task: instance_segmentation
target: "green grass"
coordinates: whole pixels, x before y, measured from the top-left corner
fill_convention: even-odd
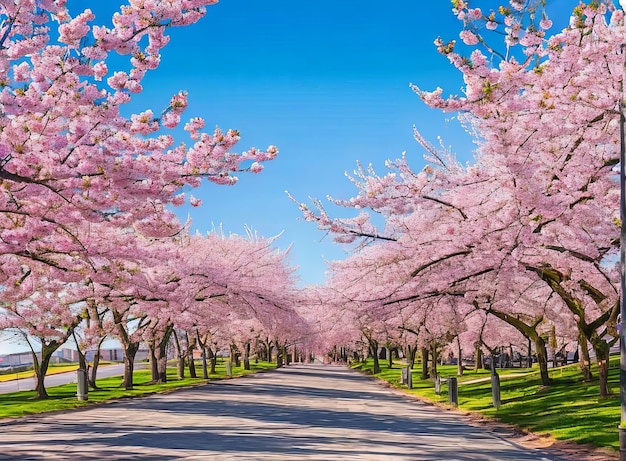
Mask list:
[[[532,369],[508,369],[498,370],[501,380],[501,406],[496,410],[492,403],[490,375],[488,370],[465,371],[463,376],[457,377],[457,366],[442,366],[438,368],[442,378],[458,377],[458,397],[460,409],[479,413],[539,434],[549,435],[557,439],[566,440],[619,450],[618,427],[620,420],[619,377],[619,357],[612,357],[609,373],[609,386],[615,394],[605,399],[599,398],[599,388],[596,369],[592,370],[596,379],[590,382],[584,382],[578,364],[549,370],[553,384],[547,388],[541,385],[537,365]],[[381,361],[382,371],[375,377],[385,380],[395,387],[404,389],[409,393],[439,404],[448,405],[448,386],[442,382],[441,395],[436,395],[433,380],[420,380],[421,369],[416,366],[412,374],[413,389],[409,390],[400,384],[401,364],[396,364],[391,370]],[[373,362],[369,360],[353,367],[371,374]]]
[[[78,401],[76,395],[77,388],[76,384],[70,384],[48,388],[49,399],[38,400],[34,391],[25,391],[0,395],[0,418],[9,418],[41,413],[72,409],[112,400],[142,396],[169,391],[174,389],[204,384],[213,380],[226,379],[225,363],[217,363],[216,374],[211,374],[209,381],[202,378],[187,378],[180,380],[176,377],[176,368],[168,368],[167,373],[168,382],[161,384],[150,384],[151,374],[149,370],[137,370],[134,374],[134,390],[126,390],[121,387],[122,377],[101,378],[97,382],[98,390],[89,389],[88,401]],[[251,362],[251,370],[243,370],[243,367],[232,367],[232,378],[252,373],[255,373],[275,368],[275,364],[260,362],[256,364]],[[201,369],[197,370],[201,377]],[[72,370],[77,369],[74,365]]]

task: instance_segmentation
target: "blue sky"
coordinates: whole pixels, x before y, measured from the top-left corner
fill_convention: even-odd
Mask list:
[[[409,81],[431,90],[439,85],[457,94],[461,86],[460,76],[435,49],[433,42],[436,37],[457,38],[459,27],[447,1],[433,2],[426,8],[414,0],[397,0],[385,3],[355,0],[304,2],[289,0],[224,0],[209,9],[202,22],[188,28],[172,31],[172,40],[164,52],[161,67],[146,80],[145,101],[153,103],[159,99],[165,104],[170,94],[181,89],[189,91],[189,115],[205,116],[208,127],[237,128],[241,133],[240,147],[277,145],[280,150],[279,158],[266,164],[266,170],[258,176],[241,175],[239,184],[229,188],[208,185],[193,193],[205,200],[201,209],[180,208],[180,214],[191,213],[194,228],[207,231],[214,224],[221,225],[225,231],[240,233],[246,224],[265,237],[283,233],[277,244],[284,248],[292,244],[291,262],[299,267],[302,284],[323,283],[326,259],[344,258],[345,251],[311,223],[304,222],[296,205],[287,198],[285,189],[301,201],[309,201],[308,196],[324,199],[328,195],[345,199],[355,192],[343,173],[353,171],[357,159],[366,165],[372,163],[380,173],[385,173],[384,160],[398,158],[405,150],[418,170],[422,163],[422,153],[412,137],[413,124],[433,139],[439,134],[450,144],[463,134],[457,122],[444,115],[426,108],[409,88]],[[467,153],[473,148],[465,141],[456,149]]]
[[[246,225],[266,237],[283,233],[276,245],[285,248],[291,246],[291,263],[300,267],[301,285],[323,283],[326,259],[345,258],[345,251],[311,223],[304,222],[296,205],[287,198],[285,189],[303,203],[311,197],[326,200],[326,195],[348,199],[355,191],[343,174],[354,170],[357,159],[364,165],[371,163],[380,174],[385,174],[384,160],[399,158],[404,150],[415,169],[423,167],[422,151],[412,137],[413,124],[434,144],[438,135],[464,160],[470,160],[474,146],[453,117],[425,107],[409,87],[409,81],[427,90],[441,86],[448,93],[459,94],[462,86],[461,76],[445,58],[437,53],[433,41],[440,35],[444,40],[457,39],[461,24],[451,12],[451,1],[441,0],[425,4],[415,0],[395,0],[384,3],[365,0],[320,0],[312,3],[292,0],[223,0],[208,9],[207,16],[196,25],[171,30],[171,42],[162,53],[162,65],[144,80],[145,91],[131,104],[134,112],[150,108],[158,113],[178,90],[188,90],[190,103],[187,115],[205,117],[208,130],[217,125],[223,129],[234,128],[242,133],[237,151],[274,144],[281,152],[260,175],[241,174],[239,183],[232,188],[207,184],[192,193],[204,200],[203,208],[179,207],[181,218],[191,214],[194,228],[204,232],[220,224],[225,232],[243,233]],[[113,0],[68,0],[72,15],[89,7],[97,16],[95,23],[110,24],[110,17],[122,2]],[[560,7],[573,1],[553,0],[555,11],[569,11]]]

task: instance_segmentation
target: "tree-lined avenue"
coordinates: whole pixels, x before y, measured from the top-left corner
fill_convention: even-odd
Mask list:
[[[213,460],[402,460],[565,461],[540,451],[524,449],[481,428],[467,424],[459,414],[409,400],[359,374],[342,367],[311,365],[298,365],[268,373],[255,375],[175,392],[94,407],[80,411],[19,420],[3,424],[0,433],[0,459],[57,460],[73,459],[94,460]]]

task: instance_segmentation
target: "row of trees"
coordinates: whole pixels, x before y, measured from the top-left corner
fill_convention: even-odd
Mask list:
[[[273,249],[273,241],[249,232],[245,236],[225,235],[218,231],[203,235],[189,235],[188,226],[181,223],[170,208],[186,202],[185,191],[207,180],[222,185],[235,184],[237,172],[261,172],[263,163],[276,157],[277,148],[251,149],[238,154],[230,151],[240,139],[237,130],[205,132],[203,118],[191,118],[184,126],[188,144],[176,140],[187,103],[185,92],[175,94],[160,115],[149,109],[128,115],[133,96],[141,92],[144,77],[159,66],[161,49],[169,42],[168,29],[196,23],[216,0],[132,1],[113,16],[111,25],[91,25],[96,20],[90,9],[72,17],[64,0],[27,0],[0,3],[0,275],[1,297],[0,329],[14,330],[40,343],[40,359],[34,352],[38,397],[45,397],[44,377],[53,352],[72,337],[82,347],[96,347],[104,338],[114,336],[123,344],[126,362],[124,385],[132,388],[133,359],[141,341],[150,344],[155,379],[165,380],[165,347],[172,337],[179,346],[178,355],[185,358],[198,345],[209,357],[215,347],[235,346],[246,354],[255,338],[280,347],[294,340],[306,323],[293,308],[297,295],[293,270],[287,262],[287,252]],[[197,207],[201,203],[191,195],[189,202]]]
[[[574,350],[579,344],[584,375],[591,378],[589,348],[593,349],[599,368],[601,395],[608,395],[607,374],[609,348],[616,340],[619,309],[619,183],[616,170],[620,154],[620,119],[626,61],[624,11],[606,0],[576,3],[567,27],[553,35],[543,1],[514,1],[496,11],[484,11],[465,1],[454,1],[454,12],[463,24],[462,45],[437,39],[436,46],[464,76],[463,95],[444,97],[442,88],[429,92],[411,85],[422,101],[432,108],[459,114],[477,144],[475,162],[461,165],[445,146],[434,147],[415,129],[415,138],[426,150],[427,167],[415,172],[405,157],[387,164],[391,172],[379,177],[372,167],[359,167],[351,179],[359,194],[347,200],[331,200],[334,205],[361,210],[356,218],[334,219],[319,201],[312,207],[300,203],[304,216],[335,235],[337,242],[357,244],[349,259],[331,264],[328,283],[316,291],[320,304],[335,306],[326,322],[327,342],[360,350],[362,340],[375,358],[379,346],[403,346],[411,358],[420,348],[426,356],[448,346],[460,357],[514,343],[525,351],[529,340],[533,343],[544,384],[549,384],[546,347],[551,336],[554,348]],[[504,41],[490,44],[490,31],[500,32]],[[377,228],[371,218],[375,215],[384,217],[384,229]]]

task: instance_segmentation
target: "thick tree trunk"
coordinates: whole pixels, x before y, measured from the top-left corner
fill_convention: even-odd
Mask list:
[[[545,340],[538,334],[531,338],[535,345],[538,365],[539,365],[541,381],[543,386],[549,386],[551,382],[548,371],[548,360],[546,344]]]
[[[157,374],[157,380],[154,382],[161,383],[167,383],[167,346],[169,338],[169,334],[165,334],[166,338],[163,338],[155,349],[156,356]]]
[[[41,353],[41,361],[37,356],[34,350],[31,349],[33,361],[36,383],[35,392],[36,390],[37,399],[46,399],[49,397],[45,386],[45,377],[53,354],[62,344],[55,341],[48,342],[42,341]]]
[[[246,342],[244,346],[244,350],[243,361],[244,370],[250,370],[250,353],[251,347],[250,342]]]
[[[457,358],[458,356],[457,363],[457,374],[458,376],[462,376],[464,371],[462,363],[462,350],[459,336],[456,337],[457,343]]]
[[[414,368],[417,350],[417,345],[413,345],[413,346],[409,344],[406,349],[407,351],[407,362],[410,369]]]
[[[99,365],[100,357],[100,342],[95,352],[92,365],[90,368],[90,373],[88,377],[89,381],[89,386],[93,389],[99,389],[97,385],[97,373]]]
[[[189,373],[191,378],[197,378],[197,373],[194,359],[193,354],[193,349],[190,349],[189,352],[187,359],[189,369]]]
[[[431,343],[431,360],[430,362],[431,364],[429,376],[433,378],[437,376],[437,369],[439,357],[438,356],[438,349],[437,344],[433,343],[432,345]]]
[[[206,347],[206,350],[208,354],[208,357],[210,365],[210,369],[209,373],[212,374],[216,374],[216,370],[217,358],[216,354],[211,347]]]
[[[157,382],[158,378],[158,368],[157,359],[156,346],[154,342],[150,342],[149,345],[150,360],[151,378],[152,382]]]
[[[478,370],[483,368],[483,352],[481,348],[481,345],[478,341],[475,345],[474,360],[475,360],[474,367],[474,371],[477,372]]]
[[[580,356],[579,365],[584,378],[582,379],[586,382],[592,381],[593,377],[591,370],[591,361],[589,351],[588,342],[586,336],[582,332],[579,334]]]
[[[379,357],[378,342],[374,340],[368,338],[368,341],[370,354],[373,358],[374,362],[373,369],[373,373],[376,374],[380,373],[381,369],[380,368]]]
[[[123,344],[124,352],[124,375],[122,385],[126,390],[132,390],[134,385],[133,379],[134,367],[134,363],[136,354],[139,348],[139,342],[132,342],[127,344]]]
[[[99,389],[97,385],[97,373],[101,356],[101,346],[104,341],[107,337],[102,337],[98,343],[97,347],[95,351],[92,365],[90,370],[90,374],[88,378],[89,380],[89,385],[94,389]]]
[[[422,371],[421,375],[421,379],[424,380],[429,378],[429,370],[428,366],[429,358],[429,349],[426,347],[422,347],[421,350]]]
[[[590,340],[592,344],[596,357],[598,368],[600,397],[605,398],[611,394],[608,384],[608,371],[610,348],[609,344],[595,332],[591,336]]]

